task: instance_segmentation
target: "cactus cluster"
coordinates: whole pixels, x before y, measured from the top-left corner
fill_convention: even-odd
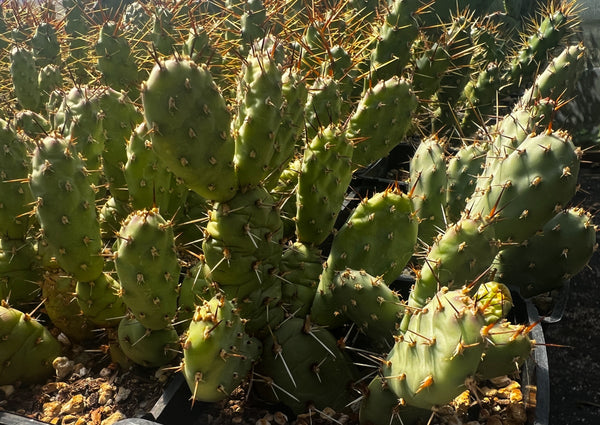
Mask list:
[[[258,398],[287,405],[296,415],[312,409],[360,410],[360,423],[414,423],[480,381],[517,372],[535,347],[528,324],[510,323],[511,289],[527,297],[558,287],[586,265],[594,250],[596,229],[588,212],[572,205],[582,154],[567,131],[555,127],[554,115],[571,92],[585,60],[585,47],[573,41],[578,14],[572,2],[551,1],[536,8],[516,2],[394,0],[389,2],[215,1],[123,2],[112,6],[80,0],[62,0],[60,21],[32,7],[14,8],[0,16],[6,73],[0,122],[0,298],[0,382],[43,380],[60,346],[39,322],[7,304],[26,310],[41,296],[50,321],[72,340],[92,340],[95,328],[112,328],[110,346],[143,367],[157,367],[178,361],[195,400],[211,402],[227,398],[241,384],[253,380]],[[355,192],[352,181],[407,140],[417,143],[407,177],[376,193]],[[396,279],[405,271],[413,272],[415,285],[399,287]],[[364,367],[365,352],[374,364]]]

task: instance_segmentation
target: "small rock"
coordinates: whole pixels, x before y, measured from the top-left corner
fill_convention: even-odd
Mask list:
[[[283,413],[279,411],[278,411],[274,413],[273,418],[274,422],[279,425],[285,425],[288,421],[288,417]]]
[[[161,383],[165,383],[169,378],[170,374],[168,370],[161,368],[160,368],[155,372],[154,376],[157,380],[157,381]]]
[[[46,394],[54,393],[55,392],[59,391],[67,386],[68,386],[68,384],[64,382],[49,382],[42,387],[42,391]]]
[[[330,407],[325,407],[320,413],[320,417],[323,419],[331,419],[335,417],[336,413],[336,411]]]
[[[106,383],[102,383],[98,391],[98,404],[101,405],[106,405],[111,400],[114,395],[115,388],[110,384]]]
[[[102,378],[107,378],[112,375],[112,370],[109,368],[104,368],[99,372],[99,376]]]
[[[61,425],[81,425],[85,423],[85,421],[81,418],[77,416],[71,415],[67,415],[62,418]]]
[[[256,421],[255,425],[271,425],[271,422],[264,418],[261,418]]]
[[[70,340],[65,334],[61,332],[57,337],[57,340],[64,345],[69,346],[71,345],[71,341]]]
[[[61,414],[77,414],[83,411],[85,407],[85,400],[82,394],[77,394],[73,397],[63,405],[60,411]]]
[[[74,366],[74,373],[76,373],[81,377],[87,376],[88,370],[83,364],[79,363]]]
[[[13,385],[3,385],[1,386],[0,387],[0,396],[3,398],[7,398],[11,396],[14,393],[15,389]]]
[[[102,419],[101,425],[112,425],[117,422],[121,420],[126,419],[126,417],[121,411],[117,411],[113,413],[110,416],[103,420]]]
[[[517,403],[522,401],[523,400],[523,396],[521,390],[519,389],[514,389],[510,391],[509,399],[511,403]]]
[[[115,402],[118,403],[127,399],[131,393],[131,390],[124,387],[119,387],[117,394],[115,398]]]
[[[56,401],[51,402],[43,403],[42,412],[42,422],[50,422],[54,418],[58,416],[60,412],[62,404]]]
[[[70,360],[66,357],[56,357],[52,363],[56,373],[57,379],[63,379],[70,375],[74,368],[74,362]]]

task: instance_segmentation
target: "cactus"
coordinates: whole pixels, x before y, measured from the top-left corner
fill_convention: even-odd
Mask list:
[[[300,242],[307,244],[319,245],[327,238],[333,229],[337,217],[342,205],[352,174],[352,167],[351,160],[353,152],[353,146],[346,137],[343,130],[335,126],[331,126],[321,129],[305,150],[302,166],[298,180],[298,187],[296,195],[297,210],[296,219],[296,233]]]
[[[501,321],[483,332],[486,342],[486,347],[481,361],[478,367],[476,374],[479,379],[491,379],[495,377],[514,374],[519,372],[521,366],[529,357],[534,347],[535,341],[531,340],[528,335],[531,327],[523,325],[514,325],[506,321]]]
[[[238,185],[232,162],[235,146],[229,131],[230,117],[224,100],[205,66],[200,66],[191,61],[186,60],[170,59],[156,65],[142,89],[142,98],[144,109],[144,115],[148,128],[152,130],[152,140],[153,148],[164,163],[174,174],[183,179],[190,188],[207,199],[222,201],[230,199],[234,196]]]
[[[501,247],[496,239],[493,226],[480,217],[476,216],[472,217],[466,216],[456,223],[449,225],[445,232],[437,237],[424,258],[423,266],[418,273],[414,286],[410,293],[408,303],[408,310],[403,319],[401,329],[406,330],[414,309],[422,309],[435,294],[438,287],[443,286],[455,289],[474,284],[482,273],[486,272]]]
[[[150,135],[145,123],[141,123],[133,132],[126,147],[127,161],[124,166],[124,174],[128,196],[134,209],[149,209],[154,206],[158,207],[162,214],[167,217],[172,216],[182,204],[185,199],[180,187],[185,185],[178,185],[176,177],[166,168],[152,148],[153,146]]]
[[[392,3],[390,11],[386,16],[384,21],[379,31],[379,36],[371,54],[370,62],[375,76],[377,80],[386,80],[395,75],[400,75],[410,58],[410,49],[412,42],[417,38],[418,32],[418,24],[415,15],[419,6],[417,1],[409,0],[396,0]]]
[[[142,114],[130,99],[124,92],[119,92],[109,87],[96,94],[98,105],[102,119],[102,127],[104,143],[104,147],[101,153],[102,159],[102,170],[112,196],[119,201],[127,202],[129,197],[124,169],[127,158],[126,147],[133,130],[137,124],[143,121]],[[138,209],[141,207],[133,207]]]
[[[545,223],[571,199],[575,192],[581,152],[576,149],[568,136],[563,132],[548,132],[537,135],[530,135],[500,163],[489,180],[489,187],[474,195],[467,207],[472,213],[494,218],[494,227],[497,239],[521,243],[543,227]]]
[[[176,316],[180,267],[175,250],[173,229],[171,224],[162,217],[157,209],[133,211],[123,223],[119,232],[117,246],[115,254],[115,265],[121,287],[120,292],[124,302],[143,326],[151,330],[158,330],[168,327]]]
[[[320,324],[339,325],[343,320],[343,314],[339,311],[340,305],[336,300],[335,290],[337,286],[338,274],[348,268],[356,267],[365,270],[370,276],[381,276],[383,281],[389,284],[399,276],[413,254],[417,240],[418,221],[415,217],[411,199],[396,188],[389,188],[385,191],[376,194],[362,201],[338,232],[333,240],[331,250],[323,271],[311,310],[311,314],[315,322]],[[384,287],[385,299],[396,299]]]
[[[417,97],[413,94],[409,82],[395,76],[388,80],[382,80],[373,87],[368,89],[358,104],[355,111],[350,118],[347,131],[347,137],[355,143],[355,151],[352,158],[355,167],[364,167],[376,160],[387,156],[393,148],[401,142],[410,126],[412,115],[417,106]],[[381,128],[383,123],[386,128]]]
[[[421,141],[410,162],[410,172],[411,196],[416,214],[419,219],[419,239],[428,244],[438,234],[440,229],[445,228],[444,215],[444,208],[446,196],[445,191],[448,183],[443,142],[432,136],[431,138]]]
[[[251,369],[253,362],[259,357],[263,345],[257,340],[250,337],[245,333],[242,321],[235,311],[233,304],[222,297],[216,296],[198,306],[183,342],[183,355],[182,370],[192,394],[193,399],[212,402],[224,399],[246,378]]]
[[[529,297],[558,288],[562,287],[566,281],[583,269],[596,249],[596,227],[592,222],[590,214],[583,209],[575,207],[567,209],[558,213],[544,225],[541,231],[532,236],[521,244],[507,247],[501,250],[497,257],[494,265],[497,270],[497,279],[506,284],[519,289],[522,296]]]
[[[209,213],[209,221],[206,227],[207,236],[203,244],[203,249],[207,265],[210,271],[210,277],[222,287],[233,285],[238,287],[246,283],[250,283],[256,287],[263,285],[272,280],[272,269],[276,268],[281,257],[282,249],[280,242],[282,234],[282,225],[276,205],[267,191],[261,188],[255,188],[244,193],[240,193],[230,201],[225,203],[217,203]]]
[[[0,156],[0,236],[4,239],[24,239],[28,232],[33,221],[29,213],[29,206],[33,199],[29,186],[25,183],[31,168],[27,155],[27,147],[24,141],[18,137],[14,127],[4,120],[0,120],[0,147],[2,152]]]
[[[57,269],[56,271],[50,272],[46,271],[40,284],[44,301],[44,309],[54,325],[64,333],[67,337],[73,341],[80,342],[92,339],[94,335],[95,324],[85,316],[76,300],[75,294],[77,281],[68,276],[64,276],[64,271]]]
[[[53,25],[47,22],[41,22],[36,28],[32,38],[30,38],[36,65],[39,69],[49,64],[58,65],[60,62],[60,45],[58,39],[56,30]]]
[[[32,51],[24,47],[15,46],[11,51],[10,56],[11,62],[10,71],[13,85],[17,99],[22,108],[35,111],[39,111],[42,105],[37,76],[38,76]]]
[[[274,146],[281,120],[281,113],[283,106],[282,83],[282,73],[268,52],[256,51],[248,55],[240,76],[237,89],[239,102],[235,119],[233,123],[235,143],[234,163],[239,183],[242,188],[256,186],[267,176],[271,169],[270,163],[275,151]],[[280,164],[274,164],[276,168]]]
[[[405,333],[399,338],[383,364],[383,374],[396,397],[409,405],[429,410],[433,406],[446,404],[464,390],[467,378],[473,377],[478,368],[485,346],[481,330],[485,324],[484,318],[472,299],[468,297],[462,289],[452,291],[442,288],[423,309],[413,314]]]
[[[349,391],[352,383],[356,378],[357,373],[352,363],[345,360],[345,353],[338,348],[335,337],[323,328],[315,328],[308,319],[292,318],[285,322],[264,340],[263,356],[256,369],[257,378],[253,381],[261,395],[269,400],[283,402],[297,414],[313,408],[321,410],[328,406],[339,412],[351,400]]]
[[[134,99],[137,98],[137,89],[135,86],[139,83],[138,78],[138,68],[131,53],[131,49],[127,40],[121,33],[116,23],[111,20],[103,24],[99,32],[97,41],[94,47],[97,55],[97,66],[103,76],[104,82],[107,85],[118,91],[123,90],[130,91],[130,97]]]
[[[9,307],[6,303],[2,302],[0,309],[0,385],[7,385],[19,381],[23,383],[42,382],[54,372],[52,361],[61,354],[62,348],[58,341],[51,335],[49,331],[30,315]]]
[[[95,194],[82,160],[76,153],[74,146],[58,134],[51,134],[40,141],[33,154],[33,169],[28,182],[36,203],[35,210],[45,237],[56,254],[56,258],[61,267],[79,281],[88,282],[97,279],[103,271],[104,261],[101,255],[102,243],[99,224],[95,208]]]
[[[14,307],[20,308],[33,303],[39,299],[39,294],[40,288],[38,284],[41,280],[42,269],[36,258],[37,254],[31,240],[20,240],[0,239],[0,300],[5,300],[11,303]]]
[[[75,297],[83,314],[97,327],[117,327],[120,319],[126,314],[126,308],[122,300],[119,296],[120,287],[118,282],[107,273],[105,271],[100,277],[91,282],[77,282],[75,289]]]
[[[165,365],[175,358],[179,347],[179,338],[176,331],[173,327],[166,327],[162,329],[152,330],[145,328],[140,322],[133,318],[124,318],[119,322],[118,331],[118,339],[120,347],[128,358],[137,364],[147,367],[157,367]]]

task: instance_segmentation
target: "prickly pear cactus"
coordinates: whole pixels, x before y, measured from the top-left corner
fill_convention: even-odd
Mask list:
[[[253,364],[259,358],[263,345],[257,340],[248,336],[244,331],[244,326],[242,320],[236,312],[233,304],[222,296],[216,296],[198,306],[183,342],[183,354],[182,371],[195,400],[211,402],[225,399],[241,382],[245,380]]]
[[[142,88],[142,98],[145,118],[148,128],[152,130],[152,140],[153,148],[159,157],[174,174],[183,179],[190,188],[207,199],[218,201],[224,201],[232,198],[236,193],[238,184],[233,165],[234,143],[230,133],[230,114],[225,102],[206,67],[184,59],[169,59],[156,64]]]
[[[58,269],[54,271],[46,271],[40,283],[45,311],[53,324],[65,334],[70,339],[76,342],[81,342],[87,340],[91,340],[94,336],[94,332],[95,327],[94,323],[85,316],[76,300],[75,294],[77,281],[70,277],[65,275],[64,271]]]
[[[165,365],[175,358],[179,349],[179,336],[173,327],[166,327],[162,329],[152,330],[148,329],[135,319],[130,317],[125,317],[119,322],[118,331],[118,339],[120,347],[128,358],[137,364],[147,367],[157,367]]]
[[[29,182],[32,194],[37,199],[35,209],[45,237],[51,247],[56,254],[56,259],[60,266],[77,280],[86,282],[93,281],[101,275],[105,261],[101,255],[102,243],[95,205],[95,194],[89,179],[89,175],[80,156],[76,153],[74,146],[56,132],[42,139],[33,153],[32,163],[33,167]]]
[[[33,199],[29,186],[25,183],[31,168],[31,164],[27,157],[27,145],[17,134],[14,127],[4,120],[0,120],[0,237],[11,239],[24,239],[28,232],[33,221],[28,213]]]
[[[20,47],[16,46],[11,50],[10,59],[10,71],[14,90],[19,103],[23,109],[29,109],[35,111],[39,111],[42,105],[40,93],[38,85],[38,75],[35,64],[33,53],[25,47]]]
[[[14,306],[18,308],[24,308],[24,306],[33,306],[39,302],[39,295],[40,289],[38,282],[41,280],[43,271],[41,263],[37,261],[37,257],[38,253],[33,245],[33,240],[25,240],[17,239],[15,240],[0,238],[0,299],[9,302]]]
[[[62,348],[58,341],[53,337],[47,329],[31,316],[18,310],[9,307],[6,303],[2,302],[0,308],[0,385],[9,385],[19,381],[25,383],[40,382],[49,377],[54,372],[52,361],[61,354]]]
[[[567,134],[559,131],[555,132],[549,131],[541,134],[529,136],[499,164],[488,181],[489,186],[480,192],[476,191],[466,208],[472,212],[494,220],[493,226],[498,240],[521,243],[543,227],[545,223],[566,205],[575,194],[581,154],[575,147]]]
[[[352,176],[352,161],[353,147],[341,129],[335,126],[329,126],[319,131],[304,152],[304,157],[298,181],[298,186],[296,200],[297,205],[296,224],[296,233],[300,242],[308,244],[319,245],[330,235],[342,206],[348,186]]]
[[[507,321],[499,321],[492,326],[484,328],[482,332],[486,342],[486,348],[476,373],[477,379],[490,379],[501,376],[514,374],[519,372],[521,367],[530,356],[535,346],[535,341],[528,336],[532,326],[521,325],[514,325]]]
[[[271,280],[272,269],[277,267],[281,257],[282,249],[280,243],[282,235],[282,225],[277,206],[273,199],[265,189],[258,187],[244,193],[240,192],[231,201],[215,204],[209,215],[209,221],[206,227],[206,237],[203,244],[203,249],[206,261],[212,279],[222,286],[239,286],[249,283],[258,287]]]
[[[419,220],[419,238],[428,244],[446,225],[444,221],[444,208],[446,196],[445,192],[447,185],[447,180],[445,156],[443,142],[436,137],[432,137],[421,141],[410,162],[410,175],[411,195],[415,211]]]
[[[172,223],[168,222],[162,217],[157,209],[133,211],[123,223],[118,236],[117,248],[115,252],[115,265],[121,287],[120,292],[124,302],[141,324],[150,330],[158,330],[169,326],[176,316],[180,266],[175,249]]]
[[[502,249],[496,258],[494,266],[497,270],[497,279],[502,282],[514,288],[518,288],[523,297],[530,297],[545,292],[562,287],[566,281],[583,269],[597,248],[596,239],[597,227],[593,224],[591,215],[586,211],[580,208],[574,207],[560,212],[547,222],[540,231],[521,244]]]
[[[95,326],[102,327],[117,327],[121,318],[126,314],[126,307],[119,295],[120,287],[118,282],[109,274],[105,272],[98,278],[91,282],[77,282],[75,289],[75,296],[80,308],[83,313]]]
[[[366,166],[378,159],[387,156],[393,148],[401,142],[406,134],[411,124],[412,115],[417,106],[417,99],[408,82],[395,76],[387,80],[382,80],[366,91],[357,106],[355,111],[350,118],[347,131],[347,137],[355,144],[355,151],[352,157],[354,168]]]
[[[476,303],[461,289],[452,291],[442,288],[423,309],[415,312],[411,317],[409,325],[404,335],[400,336],[383,364],[383,376],[387,377],[388,385],[398,399],[402,399],[406,404],[428,410],[435,405],[444,405],[465,390],[465,381],[474,375],[479,365],[485,346],[481,331],[485,324],[485,320]]]
[[[350,385],[357,375],[354,365],[345,359],[345,354],[338,346],[335,337],[324,328],[312,326],[309,319],[291,318],[285,322],[264,340],[263,356],[256,369],[254,382],[260,394],[270,400],[283,402],[296,413],[304,412],[312,406],[320,410],[329,407],[340,412],[352,398],[348,391]]]
[[[234,163],[240,187],[252,187],[257,185],[266,177],[273,167],[270,164],[275,151],[274,145],[281,122],[281,114],[283,106],[282,83],[282,72],[268,52],[254,51],[249,54],[245,62],[237,87],[239,102],[235,119],[233,123],[235,144],[235,150]]]

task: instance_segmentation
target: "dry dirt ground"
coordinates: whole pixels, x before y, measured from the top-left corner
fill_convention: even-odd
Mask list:
[[[566,306],[563,317],[558,323],[544,325],[544,330],[549,361],[550,383],[550,425],[600,424],[600,252],[595,252],[587,268],[572,279]],[[583,170],[580,177],[581,189],[578,198],[579,202],[593,213],[595,223],[600,225],[600,163],[596,163],[597,167],[590,167]]]

